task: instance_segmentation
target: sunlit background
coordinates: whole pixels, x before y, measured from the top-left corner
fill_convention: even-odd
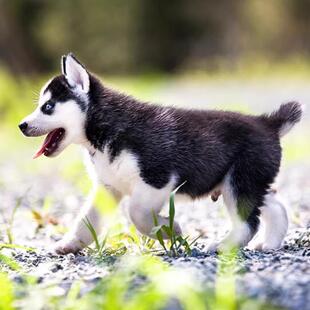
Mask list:
[[[283,102],[297,100],[306,106],[303,120],[283,140],[284,157],[280,185],[284,196],[294,196],[295,201],[301,201],[304,196],[298,189],[310,186],[308,178],[310,151],[309,135],[310,125],[309,106],[310,94],[310,0],[274,0],[270,1],[252,0],[227,0],[217,1],[195,0],[112,0],[50,0],[0,0],[0,207],[1,215],[20,203],[32,216],[16,220],[17,225],[12,225],[14,242],[42,246],[42,241],[27,238],[36,231],[41,212],[53,213],[65,228],[72,219],[71,209],[78,210],[82,200],[90,185],[77,147],[72,146],[56,159],[41,158],[36,160],[31,159],[43,138],[24,138],[17,127],[21,119],[34,110],[40,87],[52,76],[60,73],[60,56],[72,51],[88,69],[102,78],[103,82],[143,100],[160,104],[196,108],[226,109],[256,114],[274,111]],[[309,211],[301,216],[295,208],[291,217],[298,227],[306,227],[310,222]],[[188,226],[188,234],[195,236],[206,228]],[[296,180],[294,189],[287,192],[285,186],[290,178]],[[54,231],[48,229],[43,239],[47,240]],[[3,228],[0,240],[8,242]],[[181,213],[181,222],[187,222],[187,215]],[[24,230],[19,230],[19,224],[24,226]]]
[[[101,76],[105,82],[143,99],[160,103],[195,107],[232,109],[256,113],[271,111],[284,101],[298,100],[307,105],[309,100],[308,83],[310,76],[310,1],[279,0],[267,1],[203,1],[195,0],[149,1],[141,0],[123,1],[93,0],[57,1],[15,0],[0,2],[0,111],[1,125],[12,125],[11,134],[15,133],[18,121],[33,109],[32,105],[42,84],[55,73],[59,73],[61,55],[71,51],[92,71]],[[299,130],[309,120],[305,119]]]

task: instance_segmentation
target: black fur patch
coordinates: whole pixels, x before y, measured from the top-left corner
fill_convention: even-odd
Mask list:
[[[53,79],[47,87],[44,92],[45,93],[48,91],[52,92],[51,93],[51,98],[49,101],[53,103],[57,103],[58,102],[62,103],[67,101],[71,99],[75,100],[80,107],[82,111],[86,110],[87,103],[74,93],[73,89],[71,88],[66,79],[64,75],[59,75]]]
[[[301,120],[302,114],[302,110],[300,104],[296,102],[288,102],[290,103],[282,104],[278,110],[268,115],[265,114],[261,116],[261,119],[269,125],[274,130],[280,132],[286,124],[287,125],[293,125],[297,123]]]
[[[65,76],[66,74],[66,60],[67,56],[62,56],[61,61],[62,72]]]

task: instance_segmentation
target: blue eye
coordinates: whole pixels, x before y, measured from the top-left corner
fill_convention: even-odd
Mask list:
[[[41,111],[46,114],[50,114],[49,115],[53,113],[53,109],[55,105],[56,104],[52,102],[48,102],[46,103],[42,106]]]
[[[45,109],[46,110],[48,110],[52,109],[53,106],[50,104],[46,104]]]

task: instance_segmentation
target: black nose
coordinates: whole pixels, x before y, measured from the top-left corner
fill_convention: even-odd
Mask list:
[[[24,123],[19,124],[19,127],[22,132],[25,132],[26,128],[27,130],[28,124],[26,122],[22,122]]]

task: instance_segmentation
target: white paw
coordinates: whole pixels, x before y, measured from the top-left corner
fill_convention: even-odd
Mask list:
[[[274,250],[281,248],[281,244],[277,243],[265,242],[261,241],[259,242],[255,242],[250,244],[248,248],[251,250],[265,251]]]
[[[281,248],[281,244],[272,244],[264,243],[262,246],[262,250],[264,251],[273,250],[277,250],[277,249]]]
[[[214,253],[212,252],[217,252],[220,244],[219,242],[213,242],[209,244],[206,249],[207,251],[208,252]]]
[[[58,254],[63,255],[71,253],[76,253],[84,248],[83,243],[76,239],[67,240],[69,239],[63,239],[59,241],[58,241],[53,248],[53,251],[57,253]]]
[[[224,240],[220,242],[214,242],[210,243],[207,247],[207,251],[212,253],[215,252],[226,253],[236,249],[240,247],[226,240]]]
[[[263,242],[257,242],[255,243],[250,245],[247,247],[251,250],[256,250],[261,251],[263,248]]]

